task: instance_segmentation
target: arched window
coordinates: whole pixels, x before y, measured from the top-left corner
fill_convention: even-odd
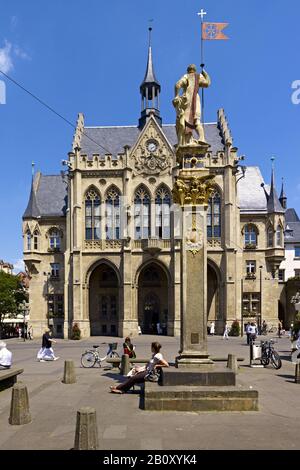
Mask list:
[[[35,230],[33,236],[33,242],[34,250],[38,250],[38,240],[39,234],[38,230]]]
[[[221,237],[221,199],[219,194],[217,190],[212,194],[208,202],[207,217],[207,237],[210,238],[217,237],[217,238]]]
[[[254,225],[249,224],[244,227],[244,243],[245,247],[253,246],[256,247],[257,243],[257,230]]]
[[[282,229],[280,225],[277,225],[276,232],[276,246],[282,247]]]
[[[49,231],[49,247],[51,250],[55,250],[59,251],[61,246],[61,239],[60,232],[56,229],[54,228]]]
[[[97,240],[101,238],[100,227],[100,198],[98,194],[94,189],[90,189],[87,193],[85,199],[85,236],[86,240]]]
[[[269,247],[273,247],[273,236],[274,238],[273,228],[271,227],[269,227],[267,233],[267,246]]]
[[[136,190],[134,201],[134,217],[135,235],[135,239],[146,239],[150,237],[150,197],[146,189],[141,187]]]
[[[120,194],[117,188],[112,188],[107,192],[106,203],[106,225],[105,229],[106,233],[106,239],[111,240],[116,240],[120,239]]]
[[[156,237],[164,239],[170,239],[170,210],[171,198],[168,189],[162,186],[162,187],[158,188],[156,192],[155,203],[156,225]]]
[[[31,251],[31,241],[32,237],[30,232],[29,229],[28,229],[26,233],[26,247],[27,251]]]

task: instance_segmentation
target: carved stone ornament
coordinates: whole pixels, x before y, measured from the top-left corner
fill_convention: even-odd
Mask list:
[[[133,165],[136,174],[155,175],[170,171],[173,157],[172,152],[169,146],[156,129],[154,123],[150,123],[149,127],[145,131],[141,139],[134,148],[132,153]]]
[[[214,187],[212,183],[213,175],[208,175],[204,176],[194,176],[190,178],[177,178],[172,191],[174,203],[178,203],[182,206],[187,205],[208,205],[208,201],[213,191],[214,191]]]
[[[193,228],[187,230],[185,238],[185,242],[186,248],[187,250],[192,252],[193,256],[194,255],[203,247],[203,233],[201,229],[193,227]]]

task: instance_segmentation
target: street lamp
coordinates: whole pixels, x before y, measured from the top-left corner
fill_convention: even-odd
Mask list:
[[[19,308],[20,311],[23,315],[23,333],[24,343],[26,340],[26,313],[27,313],[29,309],[29,304],[25,301],[27,300],[23,300],[20,305]]]
[[[261,333],[262,314],[262,272],[263,266],[261,265],[259,266],[260,272],[260,313],[258,329],[259,329],[259,333]]]
[[[49,282],[51,275],[51,273],[47,272],[49,273],[44,272],[43,274],[47,277],[46,283],[46,287],[47,305],[47,326],[49,327],[49,295]]]

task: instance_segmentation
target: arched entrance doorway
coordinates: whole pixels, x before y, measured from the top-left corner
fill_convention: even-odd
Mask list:
[[[90,277],[89,294],[89,311],[91,336],[98,335],[103,335],[118,336],[119,307],[119,284],[117,275],[114,269],[105,263],[102,263],[94,269]]]
[[[208,327],[211,321],[215,321],[216,332],[220,332],[223,326],[223,322],[222,313],[220,310],[220,279],[219,274],[216,269],[212,264],[208,263],[207,268],[207,313]]]
[[[167,334],[168,310],[168,280],[165,272],[157,263],[151,263],[144,267],[139,275],[138,290],[138,321],[143,334]]]

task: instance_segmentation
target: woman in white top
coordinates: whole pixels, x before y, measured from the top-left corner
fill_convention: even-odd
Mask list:
[[[134,385],[138,383],[142,383],[145,381],[145,377],[153,370],[158,367],[168,367],[169,365],[167,361],[165,360],[160,352],[161,346],[158,342],[153,342],[151,345],[152,356],[146,367],[141,370],[132,376],[123,383],[122,383],[117,386],[111,386],[111,392],[121,394],[125,393]]]
[[[210,329],[210,335],[214,335],[215,333],[215,323],[213,322],[211,322]]]

